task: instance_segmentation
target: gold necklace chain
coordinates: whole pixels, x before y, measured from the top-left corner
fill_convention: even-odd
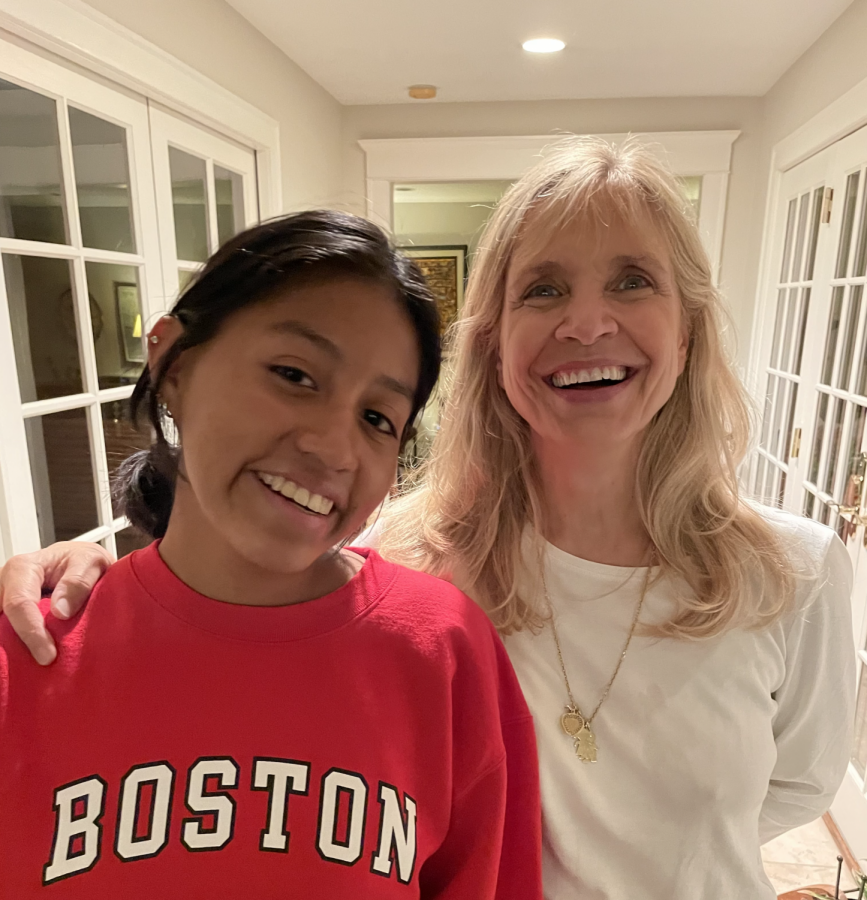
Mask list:
[[[551,625],[561,670],[569,699],[569,703],[560,718],[561,729],[573,740],[576,754],[581,762],[596,762],[598,749],[595,736],[591,726],[596,716],[609,694],[624,661],[634,635],[649,585],[651,568],[648,567],[627,638],[612,675],[604,689],[600,699],[592,713],[589,717],[584,716],[574,699],[563,657],[562,651],[556,626],[555,615],[548,591],[543,567],[541,573],[542,583],[546,601],[551,612]]]

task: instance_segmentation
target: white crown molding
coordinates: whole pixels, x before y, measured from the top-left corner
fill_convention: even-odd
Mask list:
[[[485,180],[513,180],[537,161],[543,150],[567,135],[549,135],[380,139],[358,140],[367,157],[367,178],[376,180],[385,178],[392,181]],[[702,132],[682,132],[644,133],[635,135],[660,150],[660,154],[678,175],[696,175],[730,171],[731,148],[740,131],[706,131]],[[624,141],[629,135],[621,133],[597,135],[614,143]]]
[[[566,135],[552,135],[377,139],[366,139],[358,141],[366,156],[368,217],[391,231],[393,220],[392,184],[402,182],[515,180],[539,160],[544,150]],[[677,175],[702,175],[703,181],[699,225],[715,274],[719,272],[732,146],[740,131],[640,133],[636,135],[661,157]],[[596,135],[614,143],[620,143],[631,135],[621,133]]]
[[[865,78],[773,147],[773,169],[783,172],[867,124],[867,80]]]
[[[260,199],[263,217],[276,214],[282,206],[279,125],[274,119],[193,68],[99,11],[78,0],[0,0],[0,28],[119,84],[255,149],[260,159]]]

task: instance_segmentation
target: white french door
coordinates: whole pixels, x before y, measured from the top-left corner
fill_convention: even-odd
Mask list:
[[[259,218],[256,184],[256,159],[253,151],[164,110],[153,102],[149,107],[157,206],[160,222],[173,222],[173,228],[161,230],[164,288],[168,296],[176,296],[205,261],[223,242]]]
[[[760,443],[749,470],[749,487],[758,498],[832,526],[845,543],[855,565],[855,583],[852,597],[854,642],[859,659],[859,689],[856,720],[856,739],[847,776],[831,813],[858,858],[867,858],[867,630],[867,535],[863,484],[867,466],[867,299],[864,295],[867,282],[867,129],[861,129],[783,175],[771,249],[775,283],[768,286],[768,319],[762,359],[766,391]]]
[[[110,492],[111,477],[122,459],[149,441],[126,420],[126,402],[145,363],[144,337],[151,322],[171,305],[184,281],[178,275],[193,271],[224,240],[258,219],[254,152],[152,105],[145,98],[89,77],[35,53],[22,43],[0,39],[0,559],[63,539],[92,539],[122,556],[142,540],[120,514]]]

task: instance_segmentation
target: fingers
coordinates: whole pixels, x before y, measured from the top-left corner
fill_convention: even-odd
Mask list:
[[[56,658],[56,650],[53,640],[46,630],[42,613],[37,605],[41,595],[42,579],[42,568],[32,561],[31,556],[19,556],[11,558],[0,570],[0,606],[15,631],[25,644],[36,661],[42,665],[48,665]]]
[[[64,619],[69,618],[76,614],[87,600],[96,584],[114,560],[110,554],[99,545],[95,544],[74,543],[69,546],[69,554],[59,566],[59,577],[51,597],[51,610],[56,617]]]
[[[54,587],[51,604],[52,612],[59,618],[69,618],[80,610],[100,577],[114,560],[108,552],[98,545],[76,542],[57,543],[38,552],[13,557],[0,570],[0,611],[6,614],[13,628],[39,664],[48,665],[56,656],[56,647],[44,624],[44,618],[38,606],[43,587]]]

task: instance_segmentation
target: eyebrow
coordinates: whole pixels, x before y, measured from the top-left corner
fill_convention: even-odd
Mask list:
[[[304,338],[314,344],[336,360],[342,360],[343,354],[339,347],[331,340],[314,329],[304,323],[293,320],[286,320],[272,324],[270,330],[280,334],[290,334]]]
[[[388,376],[383,375],[377,379],[377,383],[390,391],[398,394],[406,398],[412,403],[415,401],[415,391],[409,386],[406,383]]]
[[[290,334],[304,338],[321,349],[338,362],[345,358],[337,344],[305,323],[294,320],[285,320],[273,324],[270,330],[280,334]],[[377,378],[377,383],[386,389],[407,398],[412,404],[415,399],[415,390],[404,382],[387,375],[383,375]]]
[[[612,261],[615,265],[625,265],[648,266],[660,268],[664,267],[662,261],[652,255],[647,254],[642,256],[623,255],[615,257]]]
[[[522,266],[516,267],[515,276],[522,280],[528,277],[542,277],[557,272],[563,272],[563,264],[553,260],[545,260],[528,266]],[[655,256],[648,254],[643,255],[618,255],[611,260],[612,268],[618,268],[631,265],[639,267],[648,267],[660,269],[664,269],[664,264]]]

